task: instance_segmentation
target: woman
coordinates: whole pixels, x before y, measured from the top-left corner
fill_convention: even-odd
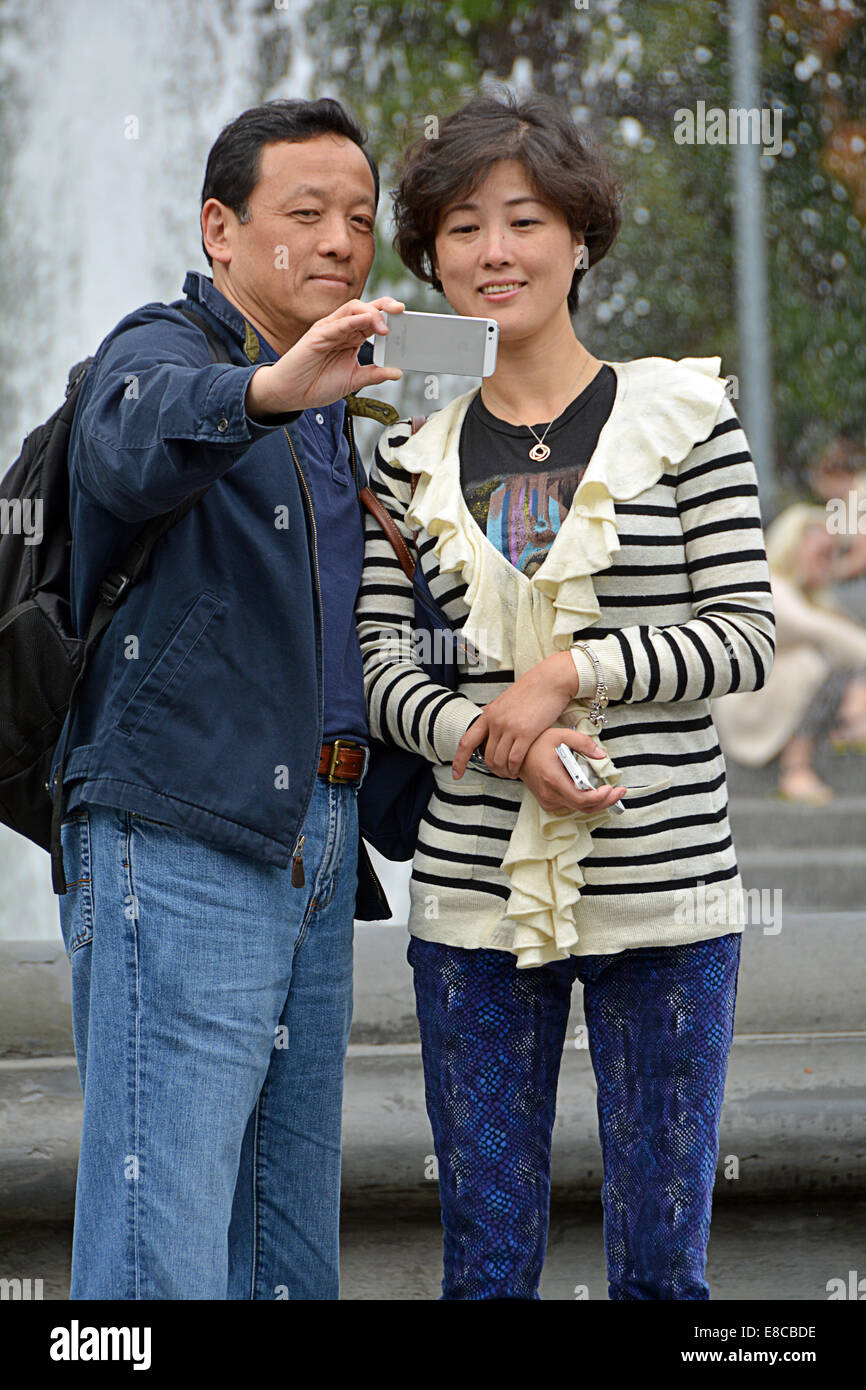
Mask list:
[[[808,472],[809,484],[825,505],[825,528],[837,540],[830,578],[834,606],[860,625],[866,624],[866,534],[861,519],[866,512],[866,471],[863,446],[855,437],[843,433],[835,437],[818,455]]]
[[[862,751],[866,745],[866,631],[837,606],[832,583],[840,538],[828,530],[825,509],[798,502],[779,515],[767,531],[767,546],[777,626],[777,654],[767,685],[736,700],[724,697],[715,705],[713,713],[726,753],[747,766],[762,766],[779,756],[779,795],[786,800],[815,805],[827,804],[836,795],[817,773],[814,763],[818,740],[825,737],[840,751]]]
[[[537,1298],[548,1225],[550,1149],[558,1071],[575,977],[582,983],[603,1150],[605,1238],[611,1299],[706,1299],[704,1267],[743,920],[736,861],[728,826],[724,768],[709,712],[709,697],[762,685],[773,660],[773,620],[753,464],[718,371],[720,359],[602,363],[575,336],[572,319],[584,270],[607,254],[619,227],[619,193],[609,170],[562,109],[546,101],[480,98],[441,122],[438,140],[420,140],[406,153],[396,197],[396,246],[407,267],[442,291],[457,314],[495,317],[501,329],[496,373],[437,412],[411,438],[405,422],[383,432],[369,483],[417,554],[434,598],[483,663],[462,666],[456,692],[433,684],[411,659],[412,589],[378,523],[368,518],[365,569],[357,605],[371,733],[429,758],[436,781],[413,860],[409,929],[428,1107],[438,1161],[445,1241],[444,1299]],[[554,751],[560,740],[586,755],[604,783],[592,793],[578,793]],[[725,909],[703,914],[704,883],[720,886]]]

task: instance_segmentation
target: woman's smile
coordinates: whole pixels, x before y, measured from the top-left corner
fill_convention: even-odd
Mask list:
[[[491,281],[480,287],[479,294],[486,299],[493,300],[500,302],[512,299],[525,287],[527,282],[515,280]]]

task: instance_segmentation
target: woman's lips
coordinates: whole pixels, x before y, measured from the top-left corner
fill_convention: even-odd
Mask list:
[[[526,282],[518,283],[515,288],[506,292],[494,293],[486,288],[480,288],[479,293],[490,302],[505,302],[509,301],[524,288]],[[515,282],[502,282],[505,283],[517,283]]]

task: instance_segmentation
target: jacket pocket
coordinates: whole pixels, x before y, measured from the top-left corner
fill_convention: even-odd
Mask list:
[[[172,633],[152,661],[124,707],[115,727],[124,734],[132,735],[159,703],[164,701],[171,689],[189,670],[191,654],[215,615],[225,607],[223,601],[210,591],[203,591],[191,604]]]

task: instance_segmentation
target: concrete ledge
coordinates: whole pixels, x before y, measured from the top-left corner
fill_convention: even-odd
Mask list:
[[[819,741],[815,763],[822,778],[834,789],[838,796],[862,796],[866,787],[866,758],[852,754],[840,755],[832,751],[826,739]],[[741,798],[765,797],[769,813],[785,804],[775,796],[779,771],[778,759],[763,767],[746,767],[739,764],[731,757],[726,756],[727,784],[732,805]],[[799,808],[815,816],[815,808]],[[823,807],[817,813],[819,819],[823,812]]]
[[[15,940],[0,942],[0,1055],[23,1056],[49,1056],[73,1052],[70,968],[58,926],[57,941]]]
[[[857,1031],[866,1025],[866,911],[796,912],[783,908],[777,919],[749,925],[744,935],[736,1018],[737,1033]],[[73,1053],[69,966],[62,943],[26,941],[0,943],[0,1056],[53,1056]],[[357,924],[355,935],[355,1001],[352,1043],[413,1043],[419,1041],[411,970],[406,959],[408,936],[405,926]],[[584,1022],[580,987],[574,989],[569,1035]],[[772,918],[777,905],[769,892],[765,901]]]
[[[779,919],[748,926],[744,934],[735,1023],[737,1033],[856,1031],[866,1026],[866,912],[797,913],[783,910]],[[406,928],[358,924],[356,932],[355,1006],[352,1041],[358,1043],[417,1042],[418,1038],[412,972],[405,957],[408,938]],[[581,987],[574,988],[568,1034],[584,1022]]]
[[[765,796],[737,797],[730,800],[729,813],[735,844],[738,850],[752,846],[802,846],[811,848],[821,844],[831,847],[866,843],[866,796],[841,795],[827,805],[817,808]]]
[[[800,913],[827,907],[837,910],[863,910],[866,899],[866,858],[861,847],[831,847],[820,845],[746,848],[737,849],[737,858],[744,889],[778,891],[786,904]]]
[[[715,1191],[716,1200],[787,1193],[862,1193],[866,1188],[866,1149],[862,1121],[866,1088],[839,1081],[840,1076],[864,1077],[866,1034],[839,1036],[806,1035],[790,1038],[738,1038],[732,1051],[720,1135],[720,1159]],[[348,1203],[363,1203],[393,1193],[402,1201],[430,1201],[433,1144],[424,1103],[420,1048],[407,1045],[397,1048],[357,1048],[351,1061],[345,1108],[344,1186]],[[587,1051],[570,1048],[565,1051],[559,1082],[551,1181],[558,1197],[598,1201],[603,1173],[597,1128],[596,1089]],[[735,1158],[739,1177],[724,1178],[726,1159]]]
[[[746,1035],[737,1039],[731,1055],[721,1133],[716,1199],[787,1194],[866,1193],[866,1148],[862,1121],[866,1089],[841,1078],[864,1076],[865,1034]],[[401,1205],[436,1204],[436,1186],[432,1139],[424,1101],[420,1046],[412,1044],[349,1047],[344,1110],[344,1202],[351,1207],[397,1198]],[[3,1219],[68,1220],[72,1212],[82,1107],[77,1071],[71,1057],[0,1062],[0,1215]],[[552,1178],[557,1197],[597,1202],[602,1178],[597,1124],[595,1083],[587,1050],[569,1047],[564,1054],[559,1086]],[[738,1176],[724,1177],[726,1163]]]

